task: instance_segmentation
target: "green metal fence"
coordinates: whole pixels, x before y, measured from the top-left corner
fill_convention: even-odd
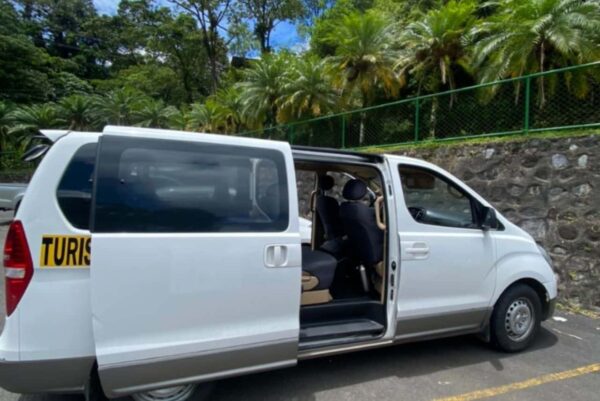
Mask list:
[[[357,148],[373,146],[385,146],[429,140],[451,140],[476,137],[504,135],[556,130],[600,127],[600,62],[595,62],[482,84],[434,94],[408,98],[367,108],[271,127],[241,134],[245,136],[286,140],[295,145],[303,145],[338,148]]]

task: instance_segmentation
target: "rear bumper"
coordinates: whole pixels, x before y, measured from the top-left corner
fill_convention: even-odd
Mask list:
[[[89,378],[95,361],[94,357],[83,357],[81,358],[75,358],[44,360],[18,361],[12,361],[0,360],[0,387],[12,392],[21,393],[66,393],[83,392],[86,384]]]

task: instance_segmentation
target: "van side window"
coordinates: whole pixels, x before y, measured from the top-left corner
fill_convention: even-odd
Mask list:
[[[68,165],[60,181],[57,191],[57,198],[60,209],[70,224],[79,229],[89,229],[91,199],[92,189],[92,181],[96,157],[97,143],[90,143],[82,146],[77,150]]]
[[[95,197],[94,232],[277,232],[286,230],[289,222],[288,193],[284,154],[274,150],[224,145],[151,139],[141,139],[106,136],[101,139],[97,187]]]
[[[419,223],[462,228],[477,228],[477,219],[472,199],[460,188],[453,183],[440,177],[426,169],[409,166],[400,166],[399,170],[405,202],[412,217]]]

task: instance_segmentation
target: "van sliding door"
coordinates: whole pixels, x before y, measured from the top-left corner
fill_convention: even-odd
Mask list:
[[[95,183],[93,207],[91,273],[93,324],[100,379],[105,392],[111,397],[163,387],[295,364],[298,346],[301,255],[295,175],[290,147],[284,143],[198,134],[148,131],[142,138],[138,129],[108,128],[101,139]]]

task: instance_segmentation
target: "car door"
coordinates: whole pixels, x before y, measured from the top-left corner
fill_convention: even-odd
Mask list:
[[[107,395],[112,397],[134,392],[294,364],[297,356],[301,268],[301,255],[296,187],[291,150],[287,143],[210,135],[108,127],[100,139],[93,200],[91,273],[93,327],[100,380]]]
[[[442,170],[425,163],[407,163],[392,163],[394,186],[397,190],[398,235],[401,251],[401,267],[397,311],[397,336],[405,337],[459,330],[469,331],[480,327],[490,310],[490,302],[495,284],[495,244],[493,230],[481,230],[478,215],[482,209],[481,203],[454,178]]]

